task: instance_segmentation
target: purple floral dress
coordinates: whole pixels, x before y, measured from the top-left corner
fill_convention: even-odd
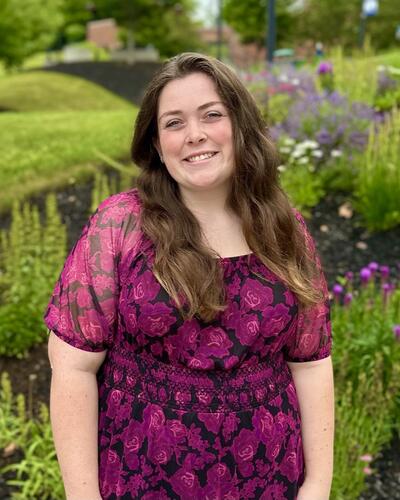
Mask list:
[[[107,198],[93,214],[67,259],[45,314],[45,325],[68,344],[87,351],[107,351],[107,356],[98,373],[99,401],[99,480],[102,497],[109,500],[139,498],[147,500],[186,499],[194,500],[295,499],[304,478],[304,465],[299,408],[295,386],[286,361],[303,362],[321,359],[331,355],[331,332],[328,291],[314,243],[300,214],[295,211],[320,271],[320,277],[316,285],[324,291],[324,301],[305,311],[300,309],[295,295],[253,254],[222,259],[228,306],[213,322],[205,323],[199,319],[183,320],[170,297],[152,273],[154,247],[137,225],[141,204],[137,189]]]

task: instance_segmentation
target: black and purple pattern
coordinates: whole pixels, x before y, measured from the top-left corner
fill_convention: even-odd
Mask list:
[[[314,243],[300,214],[295,211],[321,274],[316,284],[324,293],[324,301],[307,310],[300,309],[295,295],[253,254],[222,259],[228,308],[207,325],[199,319],[183,320],[170,297],[151,272],[155,249],[144,237],[135,223],[140,212],[140,201],[136,189],[107,198],[91,218],[67,260],[45,315],[46,325],[70,345],[89,351],[108,350],[106,359],[99,372],[99,481],[103,498],[109,500],[139,498],[149,499],[231,500],[235,499],[294,500],[304,479],[304,465],[299,408],[295,387],[287,362],[304,362],[325,358],[331,354],[331,330],[328,291]]]

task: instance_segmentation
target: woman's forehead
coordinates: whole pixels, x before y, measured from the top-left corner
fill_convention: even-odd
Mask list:
[[[160,94],[158,104],[158,113],[160,115],[169,110],[179,110],[186,107],[195,108],[207,102],[222,102],[221,98],[218,93],[214,81],[208,76],[201,73],[194,73],[184,77],[170,81],[163,89]]]

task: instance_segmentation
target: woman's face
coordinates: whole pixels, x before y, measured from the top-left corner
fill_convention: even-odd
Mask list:
[[[227,109],[222,102],[211,79],[203,73],[194,73],[185,77],[171,81],[165,86],[160,95],[157,115],[158,127],[158,140],[156,146],[169,173],[184,191],[200,191],[224,187],[228,188],[234,169],[234,155],[232,123]]]

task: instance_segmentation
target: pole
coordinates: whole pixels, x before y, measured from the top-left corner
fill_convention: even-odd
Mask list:
[[[364,14],[361,14],[359,32],[359,45],[360,49],[363,49],[364,47],[365,35],[366,32],[367,18]]]
[[[273,63],[274,54],[276,43],[276,27],[275,4],[275,0],[268,0],[267,5],[267,34],[266,38],[267,52],[267,60],[269,64]]]
[[[222,15],[223,5],[223,0],[219,0],[218,3],[218,7],[217,28],[217,59],[222,60],[222,48],[223,38],[222,23],[223,13]]]

